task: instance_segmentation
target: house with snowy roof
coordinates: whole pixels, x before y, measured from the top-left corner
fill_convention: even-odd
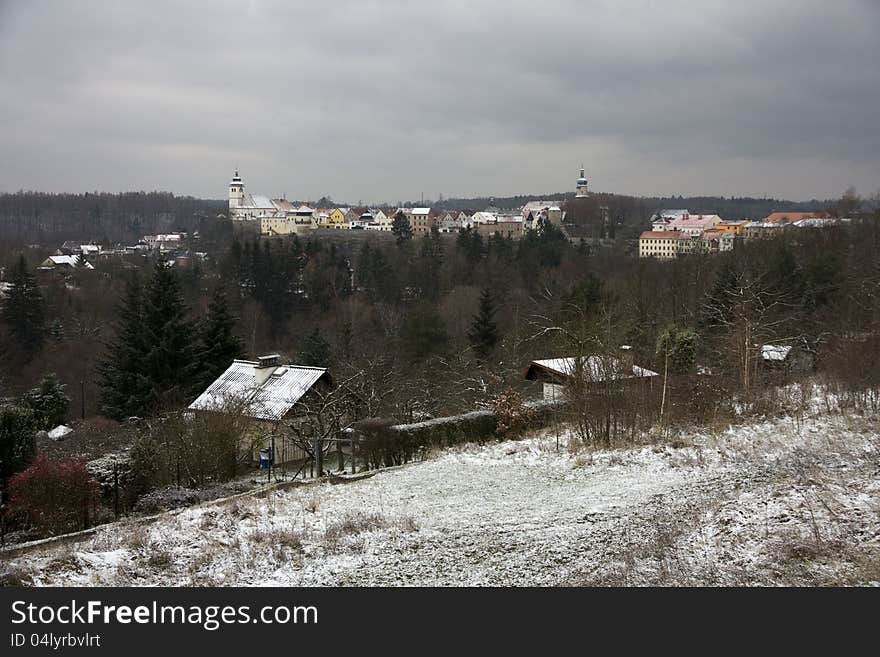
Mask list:
[[[705,230],[714,228],[723,221],[719,215],[715,214],[688,214],[671,220],[668,225],[668,230],[673,230],[682,232],[697,237]]]
[[[237,359],[189,405],[188,411],[198,413],[216,413],[242,416],[253,421],[253,432],[261,463],[264,457],[276,463],[300,461],[309,456],[303,448],[283,438],[307,416],[311,404],[320,403],[321,395],[330,391],[333,381],[327,369],[281,363],[278,353],[260,357],[255,361]],[[251,458],[257,462],[256,451]]]
[[[658,373],[633,364],[628,354],[630,348],[622,349],[625,355],[621,357],[610,355],[598,355],[544,359],[531,361],[525,373],[525,380],[540,381],[543,385],[543,399],[549,401],[563,399],[565,387],[573,380],[592,387],[611,382],[617,382],[627,385],[638,383],[651,383]]]
[[[806,372],[812,369],[814,362],[813,354],[798,345],[776,344],[765,344],[760,346],[761,360],[765,370],[789,372]]]
[[[84,260],[78,255],[52,255],[47,258],[39,265],[39,269],[44,271],[63,270],[71,270],[80,267],[90,270],[95,269],[90,263]]]
[[[297,408],[313,390],[332,387],[332,379],[327,369],[286,364],[281,364],[279,354],[260,356],[256,361],[237,359],[188,406],[190,411],[229,412],[238,412],[255,420],[270,422],[278,422],[296,414]]]

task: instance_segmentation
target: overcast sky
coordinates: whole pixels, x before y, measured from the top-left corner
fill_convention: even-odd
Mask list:
[[[801,199],[837,197],[851,184],[866,196],[880,187],[880,0],[646,1],[359,1],[309,2],[254,0],[195,2],[0,0],[0,191],[164,190],[210,198],[226,198],[228,180],[237,165],[250,192],[306,200],[328,195],[338,200],[371,202],[456,196],[498,196],[571,190],[582,162],[594,190],[640,195],[703,194],[770,196]]]

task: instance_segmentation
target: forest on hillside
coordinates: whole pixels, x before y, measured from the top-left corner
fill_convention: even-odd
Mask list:
[[[167,487],[203,489],[252,471],[257,437],[240,408],[190,416],[183,411],[235,358],[280,353],[281,362],[329,369],[334,385],[299,407],[300,418],[272,439],[283,452],[306,454],[314,436],[331,439],[347,429],[358,431],[362,468],[382,467],[424,456],[433,444],[426,438],[415,447],[388,427],[487,408],[498,424],[485,435],[517,435],[535,419],[522,401],[542,397],[542,385],[523,376],[532,360],[551,358],[595,359],[612,373],[635,365],[655,373],[645,386],[624,375],[600,378],[598,385],[576,368],[555,417],[568,427],[577,444],[603,448],[632,444],[649,432],[687,426],[718,426],[744,416],[783,413],[806,404],[804,377],[819,381],[837,405],[876,412],[880,389],[880,215],[874,213],[832,228],[785,231],[780,238],[742,242],[731,252],[685,256],[666,262],[625,256],[620,239],[610,248],[592,249],[547,223],[516,241],[465,229],[456,235],[433,232],[418,239],[398,220],[393,233],[342,231],[268,239],[235,231],[228,218],[206,218],[201,225],[208,257],[173,267],[157,256],[135,255],[95,259],[94,269],[35,271],[35,249],[7,247],[0,324],[0,482],[34,491],[53,491],[53,481],[68,481],[85,500],[34,501],[27,517],[45,519],[42,534],[89,526],[83,508],[93,504],[107,520]],[[796,351],[803,368],[779,366],[763,357],[766,348]],[[36,436],[63,422],[75,424],[76,440],[56,442]],[[103,503],[82,463],[94,459],[102,463]],[[99,458],[126,449],[123,495],[116,497],[117,458]],[[56,521],[43,512],[48,508],[60,509]],[[52,458],[59,451],[80,460]],[[323,456],[312,463],[321,473]]]

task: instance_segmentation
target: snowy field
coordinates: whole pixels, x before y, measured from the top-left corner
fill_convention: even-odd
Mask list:
[[[876,584],[880,578],[880,434],[876,420],[835,415],[798,422],[784,419],[736,427],[720,433],[691,433],[656,445],[611,451],[557,449],[554,435],[546,434],[522,440],[449,450],[428,461],[379,472],[373,477],[343,484],[315,484],[185,510],[143,525],[122,523],[106,527],[78,543],[42,548],[16,558],[9,565],[25,584],[42,585],[674,585]]]

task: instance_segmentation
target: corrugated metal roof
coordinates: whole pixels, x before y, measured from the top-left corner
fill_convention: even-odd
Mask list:
[[[258,363],[254,361],[235,360],[225,372],[216,380],[189,406],[189,410],[205,410],[222,411],[229,405],[242,406],[242,412],[249,417],[267,420],[278,420],[285,416],[298,401],[327,373],[327,369],[289,365],[277,366],[260,386],[255,377]]]
[[[656,372],[634,365],[629,368],[621,360],[616,358],[593,355],[581,358],[581,367],[586,379],[593,382],[626,378],[659,376]],[[560,375],[569,376],[576,372],[578,359],[573,357],[561,358],[535,360],[530,364],[529,371],[536,365]]]

